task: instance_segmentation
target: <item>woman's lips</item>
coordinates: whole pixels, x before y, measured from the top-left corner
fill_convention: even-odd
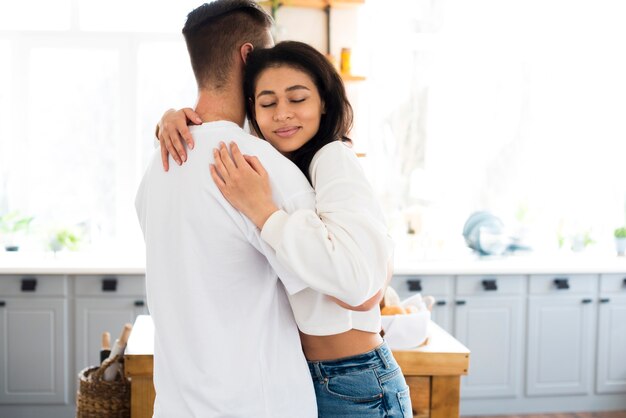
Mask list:
[[[291,126],[289,127],[280,128],[274,131],[274,133],[278,136],[282,138],[287,138],[292,136],[301,129],[297,126]]]

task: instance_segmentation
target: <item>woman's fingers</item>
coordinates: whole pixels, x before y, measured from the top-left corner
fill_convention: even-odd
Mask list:
[[[260,161],[256,156],[253,156],[245,155],[244,158],[249,164],[260,176],[264,177],[268,174],[267,173]]]
[[[176,120],[173,126],[170,126],[169,133],[171,141],[178,157],[177,162],[180,165],[187,160],[186,150],[183,144],[184,140],[183,137],[185,131],[190,137],[191,135],[185,121]]]
[[[167,147],[161,146],[160,147],[162,162],[163,167],[166,172],[169,170],[169,157],[168,159],[169,154],[166,148]]]
[[[230,146],[233,159],[238,168],[243,168],[249,166],[259,175],[264,176],[267,174],[264,168],[259,160],[256,156],[243,155],[235,142],[232,142]]]
[[[215,165],[214,164],[210,164],[210,169],[211,175],[219,190],[220,190],[223,194],[226,187],[226,183],[223,180],[218,173]]]
[[[198,120],[196,114],[190,109],[186,108],[177,111],[169,110],[164,114],[160,122],[159,139],[161,143],[166,145],[168,151],[176,162],[180,165],[187,160],[187,155],[184,143],[190,144],[193,148],[193,140],[187,122],[188,120],[194,123]]]
[[[167,151],[172,157],[180,166],[181,162],[177,151],[172,142],[169,131],[164,130],[159,134],[159,138],[161,145],[161,147],[165,147]]]
[[[215,183],[228,202],[236,209],[240,211],[252,221],[257,227],[261,228],[272,213],[278,209],[273,201],[269,179],[265,174],[263,167],[255,157],[249,157],[242,155],[237,145],[232,143],[227,147],[222,141],[218,149],[213,149],[215,164],[210,166],[211,174]],[[252,162],[257,168],[252,167],[248,161]],[[232,158],[229,152],[229,148],[232,153]]]
[[[248,178],[249,174],[254,172],[262,177],[266,177],[267,173],[257,157],[245,155],[242,154],[236,143],[232,142],[230,145],[230,154],[227,147],[224,143],[220,143],[220,149],[214,149],[215,166],[217,173],[219,173],[227,185],[238,178],[243,179]],[[246,172],[250,170],[248,175]]]
[[[178,112],[173,109],[168,109],[164,114],[159,122],[158,138],[161,146],[165,148],[175,161],[180,165],[181,163],[180,157],[172,141],[172,137],[176,132],[175,124],[176,119],[182,117],[184,121],[184,114]]]
[[[181,109],[185,116],[188,121],[196,125],[202,124],[202,120],[198,114],[194,110],[190,108]],[[195,144],[193,138],[186,123],[184,126],[180,126],[180,132],[184,139],[189,149],[193,149]]]
[[[229,177],[229,173],[226,167],[223,162],[220,152],[216,149],[213,150],[214,160],[214,167],[219,175],[220,175],[222,179],[228,179]]]
[[[223,142],[221,142],[219,151],[221,158],[222,162],[228,171],[229,174],[234,174],[237,169],[237,166],[231,157],[226,146]]]
[[[243,168],[247,166],[246,161],[240,151],[236,143],[231,141],[230,148],[235,165],[239,168]]]
[[[191,108],[187,107],[188,108],[183,108],[181,109],[184,113],[187,119],[191,122],[197,125],[202,124],[202,120],[199,114],[196,112]]]

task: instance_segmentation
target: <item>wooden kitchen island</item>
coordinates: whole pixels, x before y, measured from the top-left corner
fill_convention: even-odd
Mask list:
[[[414,417],[425,418],[451,418],[459,416],[460,387],[460,375],[467,375],[469,364],[469,350],[437,325],[431,321],[427,345],[414,349],[393,351],[394,355],[401,367],[411,390]],[[131,379],[131,418],[151,418],[155,394],[152,382],[153,354],[153,326],[150,316],[137,316],[125,353],[125,375]]]

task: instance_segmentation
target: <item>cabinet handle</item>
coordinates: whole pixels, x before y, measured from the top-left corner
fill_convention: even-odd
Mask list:
[[[142,300],[137,300],[134,302],[134,306],[137,307],[141,307],[145,306],[145,302]]]
[[[610,301],[610,299],[608,298],[602,298],[598,301],[600,301],[600,303],[609,303]]]
[[[440,301],[436,301],[436,305],[439,306],[444,306],[448,303],[444,300],[438,300]]]
[[[417,279],[412,279],[414,280],[407,280],[408,287],[409,291],[419,292],[423,290],[422,289],[421,280]]]
[[[485,291],[497,291],[497,289],[498,289],[496,280],[490,279],[492,280],[483,280],[482,283],[483,287]]]
[[[626,287],[626,276],[623,280],[623,287]]]
[[[23,278],[21,281],[21,291],[24,292],[35,292],[36,290],[37,284],[37,280],[36,278],[32,278],[28,277],[30,278]]]
[[[557,289],[561,290],[565,290],[570,288],[569,282],[567,278],[555,278],[554,281],[554,283]]]
[[[102,281],[102,291],[105,292],[116,292],[117,290],[117,286],[118,282],[117,278],[104,278]]]
[[[0,307],[4,307],[6,306],[6,302],[4,301],[0,301]]]
[[[584,298],[586,299],[582,299],[582,301],[580,301],[584,304],[587,304],[592,303],[592,299],[588,298]]]
[[[464,300],[458,300],[455,302],[457,306],[465,305],[466,303],[466,301]]]

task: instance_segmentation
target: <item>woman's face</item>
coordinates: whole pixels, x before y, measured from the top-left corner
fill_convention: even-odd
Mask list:
[[[255,95],[255,117],[264,138],[273,146],[283,154],[287,154],[300,148],[317,133],[324,107],[317,88],[309,75],[302,71],[286,66],[267,68],[259,76],[256,84]]]

